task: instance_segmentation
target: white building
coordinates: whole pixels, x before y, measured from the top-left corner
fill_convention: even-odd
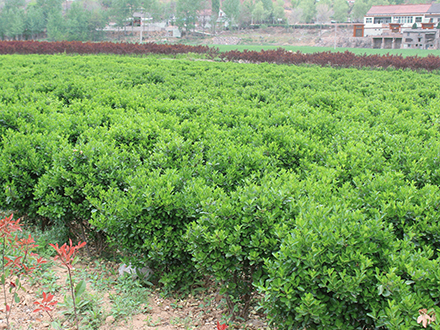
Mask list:
[[[427,29],[434,29],[440,21],[440,4],[433,4],[416,4],[390,5],[372,6],[365,16],[364,19],[364,36],[377,36],[392,33],[400,33],[401,29],[412,28],[415,22],[418,28]]]
[[[211,22],[212,14],[212,10],[210,9],[205,9],[197,12],[197,16],[198,26],[204,28],[210,29],[212,25]],[[219,11],[216,23],[218,24],[216,25],[222,25],[226,28],[229,24],[228,20],[226,15],[222,9],[219,9]]]

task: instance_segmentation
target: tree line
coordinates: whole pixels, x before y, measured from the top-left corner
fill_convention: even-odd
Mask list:
[[[98,41],[104,38],[103,28],[111,22],[122,29],[129,24],[134,12],[141,11],[148,14],[152,22],[165,21],[178,26],[186,32],[194,29],[198,20],[200,25],[204,27],[206,22],[222,22],[215,24],[209,24],[210,29],[221,28],[245,28],[253,24],[285,24],[343,22],[360,22],[372,5],[401,4],[404,0],[283,0],[172,0],[168,1],[160,0],[77,0],[73,1],[53,0],[0,0],[0,38],[4,40],[22,40],[46,38],[51,41],[60,40]],[[416,3],[421,0],[409,0],[404,3],[412,2]],[[206,13],[202,21],[200,17],[201,12]],[[220,10],[226,15],[220,19]]]
[[[96,1],[77,1],[68,3],[61,0],[36,0],[32,1],[24,0],[4,0],[0,5],[0,38],[10,40],[41,39],[45,34],[48,40],[52,41],[59,40],[80,40],[84,41],[89,40],[95,41],[103,39],[103,29],[108,22],[109,16],[103,3]],[[67,11],[67,4],[70,5]]]

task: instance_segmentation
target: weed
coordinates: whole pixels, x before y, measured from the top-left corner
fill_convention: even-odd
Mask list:
[[[54,257],[57,253],[52,249],[50,247],[50,243],[56,243],[61,244],[69,239],[69,233],[67,228],[63,227],[52,227],[48,230],[42,231],[36,227],[29,228],[28,226],[26,232],[31,231],[34,238],[38,247],[36,247],[36,252],[40,255],[46,258]]]
[[[183,305],[176,303],[170,303],[170,307],[174,308],[175,309],[179,309],[183,308]]]
[[[95,259],[94,263],[94,267],[88,267],[85,269],[78,270],[76,277],[82,280],[88,279],[93,289],[98,290],[105,290],[111,288],[116,282],[115,274],[113,270],[109,271],[106,267],[105,264]]]
[[[89,304],[89,308],[83,313],[82,326],[83,329],[98,329],[105,320],[107,315],[103,312],[102,307],[102,298],[94,295],[91,300],[91,304]]]
[[[171,325],[175,325],[181,327],[182,327],[186,330],[188,330],[192,328],[193,327],[192,320],[192,315],[191,315],[184,318],[180,317],[176,317],[171,319],[170,322]]]
[[[105,319],[104,313],[102,310],[102,306],[103,300],[101,295],[97,294],[92,294],[88,292],[84,292],[84,293],[76,297],[76,313],[82,317],[81,322],[81,329],[97,329],[102,324]],[[65,308],[61,313],[68,318],[74,317],[74,307],[71,296],[66,295],[63,302],[58,305]]]
[[[132,281],[127,282],[127,278],[132,278],[130,277],[122,277],[118,282],[116,288],[116,293],[110,295],[110,299],[113,304],[111,308],[111,313],[116,320],[121,319],[130,318],[133,314],[145,311],[147,305],[149,292],[148,290],[140,286],[138,281]]]
[[[148,316],[144,321],[148,327],[153,327],[159,325],[161,323],[161,319],[160,317],[155,321],[152,320],[152,316]]]
[[[41,285],[41,289],[40,290],[48,292],[55,292],[59,291],[62,287],[62,286],[56,282],[59,278],[54,271],[49,268],[49,267],[53,266],[53,263],[46,264],[40,269],[35,270],[34,276],[30,278],[29,282],[32,287],[37,283]]]

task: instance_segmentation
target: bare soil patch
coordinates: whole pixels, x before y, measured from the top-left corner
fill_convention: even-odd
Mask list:
[[[84,260],[75,265],[75,284],[84,278],[87,282],[87,294],[98,299],[100,310],[99,315],[95,316],[99,321],[91,319],[90,315],[80,314],[81,323],[80,329],[118,330],[129,329],[137,330],[146,329],[168,330],[175,329],[195,329],[206,330],[216,329],[217,322],[226,323],[226,302],[215,287],[207,287],[194,294],[178,297],[164,297],[159,288],[144,288],[148,293],[146,300],[138,302],[136,313],[122,317],[115,312],[115,297],[121,294],[115,287],[118,281],[117,264],[105,263],[99,267],[88,261]],[[55,262],[45,274],[51,274],[43,278],[40,273],[30,280],[23,279],[22,283],[25,290],[19,290],[20,302],[12,306],[12,312],[10,320],[13,329],[34,330],[56,329],[47,314],[33,311],[36,307],[33,302],[41,299],[42,292],[50,292],[55,295],[54,300],[62,303],[66,294],[70,294],[67,269],[59,263]],[[267,325],[263,316],[251,308],[250,318],[247,322],[230,325],[229,329],[266,329]],[[67,320],[65,315],[60,314],[67,309],[58,305],[53,314],[54,319],[59,321],[61,328],[66,330],[75,329],[73,319]],[[6,329],[6,321],[3,309],[0,318],[0,329]],[[105,289],[98,289],[96,283],[100,281],[105,281],[110,285]],[[125,303],[130,304],[130,296]],[[96,326],[93,326],[93,321],[97,321]],[[0,292],[0,299],[4,293]]]

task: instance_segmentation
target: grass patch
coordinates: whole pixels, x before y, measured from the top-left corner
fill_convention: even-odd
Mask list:
[[[383,55],[387,54],[396,55],[401,55],[405,57],[410,56],[415,56],[424,57],[431,55],[440,56],[440,50],[430,50],[408,49],[380,49],[358,48],[343,48],[323,47],[301,46],[285,46],[263,45],[208,45],[211,47],[217,47],[221,52],[225,52],[233,50],[244,51],[244,50],[257,51],[283,48],[290,51],[298,51],[303,53],[332,52],[343,52],[348,51],[358,55],[372,55],[376,54]]]

